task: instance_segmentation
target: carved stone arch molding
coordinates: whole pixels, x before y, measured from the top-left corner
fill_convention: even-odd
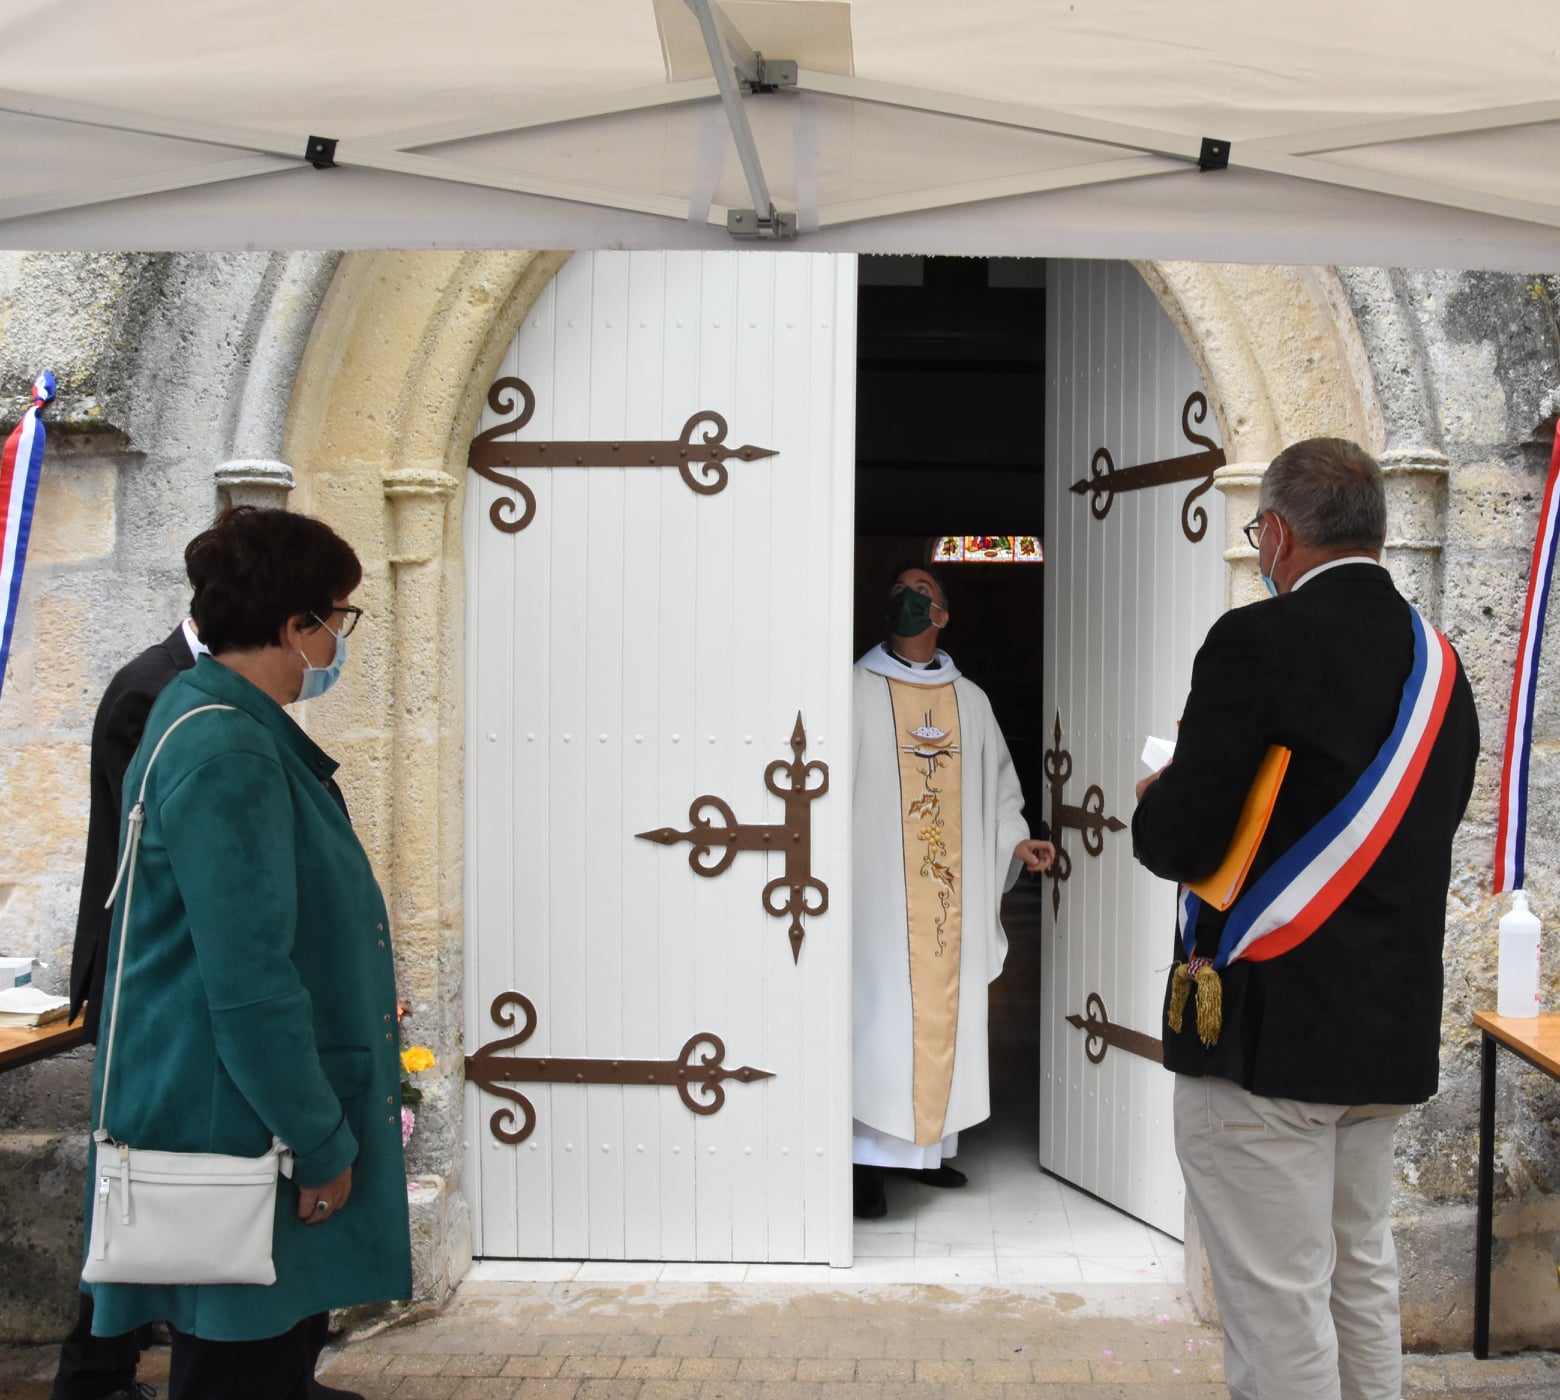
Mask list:
[[[1252,553],[1239,529],[1255,512],[1257,492],[1265,466],[1285,445],[1310,436],[1352,437],[1380,458],[1387,481],[1389,529],[1385,559],[1400,587],[1434,619],[1439,616],[1447,463],[1425,395],[1395,387],[1384,403],[1374,370],[1377,365],[1421,364],[1412,352],[1412,329],[1389,274],[1375,270],[1339,271],[1329,267],[1160,262],[1135,264],[1179,330],[1213,400],[1228,462],[1214,478],[1227,499],[1228,604],[1235,605],[1261,596]]]
[[[467,1046],[462,1025],[464,694],[462,501],[467,453],[491,382],[527,311],[569,254],[558,252],[348,252],[336,264],[293,385],[281,455],[297,475],[291,505],[329,520],[358,549],[367,573],[358,599],[370,615],[355,635],[341,703],[322,707],[308,719],[325,746],[339,757],[354,818],[387,893],[395,925],[402,990],[418,1008],[411,1032],[439,1057],[412,1143],[414,1168],[444,1180],[420,1193],[417,1297],[438,1300],[464,1272],[470,1256],[464,1204],[454,1186],[461,1171],[463,1130],[458,1070]],[[1180,330],[1209,389],[1230,463],[1218,475],[1230,498],[1232,598],[1243,599],[1256,584],[1238,524],[1249,515],[1261,469],[1284,442],[1320,432],[1350,435],[1379,450],[1385,434],[1364,347],[1338,277],[1329,270],[1158,263],[1138,266]]]
[[[468,1211],[456,1187],[463,1157],[460,1070],[462,1058],[464,683],[462,501],[467,451],[491,380],[526,313],[568,254],[540,251],[444,253],[386,251],[343,255],[314,323],[292,392],[282,452],[298,478],[291,505],[327,520],[355,546],[366,572],[357,598],[369,615],[355,634],[341,702],[308,716],[316,735],[343,763],[342,779],[355,820],[386,894],[395,932],[399,988],[416,1009],[407,1034],[436,1053],[436,1070],[419,1079],[425,1094],[409,1161],[426,1178],[412,1195],[416,1297],[439,1303],[470,1264]]]

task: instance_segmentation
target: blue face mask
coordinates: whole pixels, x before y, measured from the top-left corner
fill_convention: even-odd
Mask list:
[[[1270,596],[1275,597],[1279,596],[1279,591],[1273,578],[1267,573],[1261,572],[1259,555],[1259,573],[1261,580]],[[1282,525],[1279,521],[1279,542],[1281,548],[1282,542]]]
[[[329,689],[340,676],[347,656],[346,638],[339,632],[333,630],[316,617],[322,627],[334,637],[336,645],[332,660],[325,668],[315,667],[301,650],[305,667],[300,691],[297,700],[301,701],[316,698]]]

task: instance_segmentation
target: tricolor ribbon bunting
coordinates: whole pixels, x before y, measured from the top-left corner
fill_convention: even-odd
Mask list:
[[[46,437],[41,415],[44,408],[55,396],[55,378],[46,370],[32,384],[32,403],[6,441],[0,459],[0,688],[3,688]]]
[[[1523,887],[1529,768],[1533,719],[1540,657],[1553,565],[1560,532],[1560,421],[1557,421],[1554,444],[1531,565],[1510,701],[1500,789],[1493,889],[1496,894]]]
[[[1241,958],[1260,962],[1281,955],[1307,939],[1348,897],[1396,830],[1417,786],[1446,714],[1457,670],[1451,644],[1411,609],[1415,644],[1413,666],[1404,688],[1394,728],[1373,760],[1341,801],[1231,905],[1212,964],[1216,971]],[[1189,962],[1196,954],[1196,923],[1202,900],[1183,887],[1178,898],[1178,923]]]

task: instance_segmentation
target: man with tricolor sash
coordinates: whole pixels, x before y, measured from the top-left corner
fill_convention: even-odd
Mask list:
[[[1453,837],[1471,793],[1479,736],[1472,694],[1455,650],[1399,593],[1379,561],[1386,534],[1385,492],[1379,465],[1356,443],[1322,437],[1290,446],[1267,468],[1247,534],[1272,599],[1226,613],[1198,651],[1172,762],[1141,784],[1132,828],[1137,859],[1159,876],[1178,881],[1176,955],[1165,998],[1164,1061],[1175,1074],[1175,1140],[1190,1203],[1206,1249],[1226,1339],[1226,1374],[1232,1396],[1256,1400],[1396,1400],[1401,1394],[1401,1335],[1396,1257],[1389,1223],[1395,1122],[1438,1088],[1443,943]]]

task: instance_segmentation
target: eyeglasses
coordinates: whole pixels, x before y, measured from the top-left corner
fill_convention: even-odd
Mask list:
[[[351,635],[364,613],[362,608],[348,605],[329,609],[326,614],[326,619],[338,613],[344,615],[345,620],[339,629],[332,629],[343,639]],[[330,626],[324,619],[319,619],[323,625]]]
[[[1243,533],[1252,550],[1260,552],[1260,542],[1262,519],[1263,513],[1259,511],[1257,515],[1243,527]]]

